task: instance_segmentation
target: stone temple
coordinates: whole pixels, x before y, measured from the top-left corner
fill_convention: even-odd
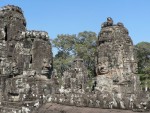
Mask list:
[[[0,101],[1,105],[0,110],[3,113],[22,113],[31,111],[34,108],[27,108],[27,107],[36,106],[34,105],[39,106],[46,96],[48,92],[46,90],[45,92],[46,85],[45,87],[46,82],[50,77],[52,69],[52,58],[51,45],[49,40],[48,33],[43,31],[30,31],[26,30],[26,21],[20,8],[12,5],[7,5],[9,6],[2,7],[0,10],[0,48],[1,50],[0,57]]]
[[[50,44],[48,33],[44,31],[37,31],[33,30],[29,31],[26,28],[26,21],[20,8],[12,5],[1,7],[0,12],[0,80],[0,113],[38,113],[43,106],[47,103],[55,103],[65,105],[81,107],[99,108],[112,109],[124,109],[136,111],[145,111],[150,109],[150,98],[148,94],[142,92],[139,79],[137,75],[137,60],[134,54],[134,49],[132,41],[127,30],[121,22],[114,24],[112,18],[107,18],[107,21],[102,24],[100,34],[99,32],[97,43],[97,54],[95,57],[96,77],[92,79],[88,77],[88,72],[86,67],[84,64],[84,60],[77,57],[73,61],[71,66],[68,70],[64,71],[62,76],[60,79],[57,75],[57,70],[53,69],[53,63],[51,43]]]

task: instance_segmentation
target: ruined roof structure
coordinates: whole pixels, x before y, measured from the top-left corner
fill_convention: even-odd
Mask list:
[[[50,107],[54,105],[57,106],[58,105],[95,108],[100,110],[100,108],[111,109],[115,108],[120,109],[124,109],[138,111],[145,111],[150,108],[150,103],[149,96],[141,92],[139,84],[140,84],[138,76],[136,75],[137,71],[137,62],[135,57],[133,53],[133,44],[131,39],[127,30],[121,22],[114,24],[112,18],[107,18],[107,21],[102,24],[100,34],[99,32],[97,43],[97,54],[95,57],[96,77],[92,79],[88,77],[88,72],[86,67],[84,64],[84,59],[76,58],[74,60],[71,67],[63,73],[62,77],[58,77],[55,69],[53,72],[53,63],[51,47],[51,42],[50,44],[48,33],[44,31],[38,31],[32,30],[30,31],[26,29],[26,21],[20,8],[12,5],[1,7],[0,12],[0,113],[39,113],[43,112],[48,113],[60,113],[71,112],[62,110],[58,106],[54,109]]]

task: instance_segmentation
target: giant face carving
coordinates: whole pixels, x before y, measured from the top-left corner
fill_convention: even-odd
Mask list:
[[[132,62],[132,66],[131,69],[132,67],[132,72],[135,74],[139,73],[138,72],[138,66],[136,62],[134,62],[133,64]]]
[[[44,58],[43,60],[41,74],[44,75],[48,75],[50,72],[51,67],[52,67],[50,63],[49,59]]]
[[[13,62],[11,66],[12,66],[12,69],[11,70],[13,75],[18,75],[19,73],[19,72],[16,62]]]
[[[40,40],[34,40],[32,48],[32,69],[35,70],[37,74],[46,75],[48,78],[50,75],[49,76],[50,72],[52,65],[52,59],[51,46],[49,42],[48,41]]]
[[[102,62],[104,63],[99,63],[96,70],[97,72],[96,71],[97,75],[101,75],[109,73],[108,64],[108,62]]]

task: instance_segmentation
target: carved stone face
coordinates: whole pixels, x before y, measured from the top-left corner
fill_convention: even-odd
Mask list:
[[[8,58],[13,57],[13,53],[15,46],[16,42],[14,41],[8,41],[7,49],[8,49],[7,53],[8,51],[7,56],[10,57]]]
[[[36,71],[37,74],[46,75],[44,76],[49,76],[52,66],[52,58],[51,47],[49,43],[45,41],[41,40],[36,40],[33,42],[32,51],[32,69]]]
[[[19,71],[16,63],[14,61],[12,64],[12,70],[11,70],[13,75],[18,75],[19,73]]]
[[[6,61],[4,66],[5,66],[4,70],[2,70],[2,73],[8,75],[11,73],[11,66],[9,62],[7,61]]]
[[[108,62],[103,62],[105,63],[99,63],[98,68],[97,66],[98,70],[98,74],[101,75],[109,73],[108,64]]]
[[[45,58],[44,57],[43,62],[42,67],[43,65],[41,72],[42,75],[46,75],[50,73],[50,70],[52,66],[51,65],[49,60]]]
[[[137,63],[134,63],[132,68],[132,72],[136,74],[138,73],[138,68]]]

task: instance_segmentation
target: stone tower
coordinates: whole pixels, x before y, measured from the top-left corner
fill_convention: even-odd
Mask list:
[[[129,34],[127,29],[126,29],[122,23],[117,23],[117,25],[115,25],[113,24],[113,20],[110,18],[108,18],[107,21],[102,24],[102,28],[98,36],[97,49],[98,55],[97,53],[96,62],[96,75],[97,73],[96,82],[97,84],[96,89],[103,92],[106,91],[114,95],[117,94],[117,95],[120,94],[121,96],[122,99],[123,97],[128,95],[129,97],[133,94],[136,95],[139,90],[139,80],[136,74],[137,70],[137,63],[136,59],[134,55],[133,49],[133,43],[131,39],[128,34]]]
[[[11,112],[11,113],[16,112],[14,113],[27,112],[31,112],[34,108],[32,107],[36,105],[36,108],[37,108],[44,103],[45,103],[46,99],[45,99],[49,92],[49,90],[46,90],[47,86],[47,82],[49,81],[48,77],[50,78],[52,70],[52,57],[51,44],[49,40],[48,33],[44,31],[33,31],[35,30],[30,31],[26,30],[26,22],[22,11],[19,7],[11,5],[7,5],[9,6],[5,6],[0,9],[0,112],[6,113]]]
[[[26,30],[26,22],[24,17],[23,14],[22,10],[18,7],[11,5],[7,5],[9,6],[5,6],[0,9],[0,35],[1,51],[0,55],[1,63],[1,69],[0,73],[4,75],[8,74],[10,71],[10,65],[6,63],[9,62],[14,62],[13,56],[13,52],[15,47],[16,42],[18,41],[20,36],[22,32]],[[5,64],[3,63],[4,61],[5,63]]]

